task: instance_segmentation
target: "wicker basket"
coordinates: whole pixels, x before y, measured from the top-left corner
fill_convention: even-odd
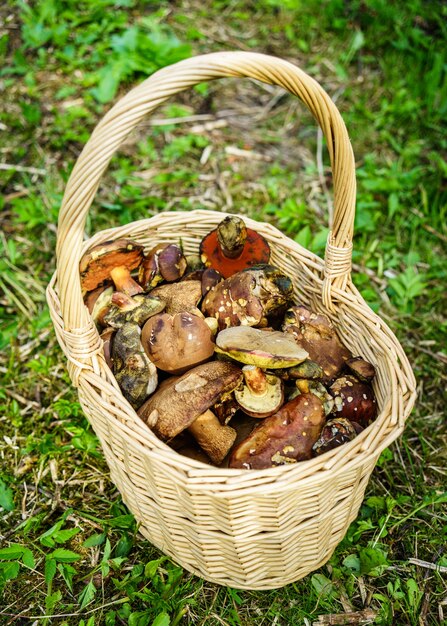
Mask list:
[[[318,83],[287,61],[255,53],[226,52],[194,57],[159,71],[120,100],[98,125],[76,163],[66,189],[60,213],[57,248],[57,270],[48,287],[47,296],[58,340],[67,358],[70,377],[78,389],[80,402],[102,445],[112,478],[139,523],[142,535],[188,570],[215,583],[246,589],[273,589],[294,581],[325,564],[357,514],[370,475],[382,450],[400,435],[415,400],[415,379],[403,350],[386,324],[370,310],[350,280],[356,184],[354,158],[346,128],[336,107]],[[328,315],[353,353],[360,354],[377,365],[375,388],[380,410],[377,420],[350,443],[312,460],[265,470],[250,471],[215,468],[181,456],[155,437],[123,397],[103,357],[101,340],[82,300],[78,266],[80,257],[89,246],[114,238],[129,236],[149,248],[161,240],[177,241],[180,235],[187,253],[197,252],[199,240],[223,218],[222,213],[207,211],[169,212],[122,227],[99,232],[87,242],[82,241],[86,217],[103,173],[115,151],[141,119],[173,95],[203,81],[222,77],[247,77],[283,87],[306,104],[325,133],[333,171],[334,193],[334,220],[323,260],[294,242],[270,225],[243,219],[267,238],[272,247],[272,261],[294,280],[296,300]]]

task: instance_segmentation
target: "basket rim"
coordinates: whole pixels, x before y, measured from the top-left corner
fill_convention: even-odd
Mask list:
[[[400,407],[401,419],[390,425],[377,443],[375,436],[387,421],[391,412],[390,401],[383,407],[374,422],[366,428],[352,441],[322,455],[299,463],[282,465],[261,470],[253,470],[215,467],[180,454],[158,438],[142,420],[117,388],[113,374],[103,360],[100,365],[106,377],[101,379],[102,383],[109,382],[109,391],[120,395],[120,401],[126,408],[127,418],[124,423],[115,416],[111,418],[132,435],[141,435],[135,439],[135,446],[143,453],[165,458],[173,470],[187,473],[190,478],[198,480],[204,476],[222,478],[215,482],[216,492],[224,486],[221,481],[230,489],[237,489],[238,482],[242,485],[254,477],[274,480],[282,477],[287,478],[287,483],[295,477],[307,481],[314,479],[319,480],[322,475],[328,472],[334,475],[333,466],[341,456],[349,457],[349,461],[337,469],[341,471],[348,467],[355,467],[360,463],[364,463],[370,455],[376,457],[401,434],[405,421],[410,413],[416,398],[416,383],[410,364],[397,339],[382,319],[370,309],[365,301],[351,282],[343,293],[350,292],[350,296],[363,309],[367,309],[369,316],[379,324],[376,333],[385,330],[396,346],[400,348],[400,360],[405,359],[401,366],[405,364],[410,375],[406,377],[407,389],[400,393]],[[128,223],[124,226],[120,226],[97,231],[83,243],[83,252],[98,241],[121,237],[127,230],[152,226],[154,222],[165,226],[177,218],[188,216],[188,222],[194,226],[194,219],[208,218],[218,223],[228,213],[201,209],[187,211],[168,211],[159,213],[152,217]],[[259,222],[242,214],[242,217],[250,227],[261,228],[274,245],[284,239],[291,244],[297,253],[304,254],[323,273],[324,261],[318,256],[292,240],[271,224]],[[61,316],[57,288],[57,271],[55,271],[47,287],[47,297],[55,326],[57,315],[63,328],[64,321]],[[87,375],[81,375],[79,387],[81,392],[84,384],[94,386]],[[140,438],[147,441],[146,446],[138,442]],[[371,441],[376,441],[372,449],[368,446]],[[88,413],[83,405],[84,412],[89,419]],[[354,448],[360,449],[352,455]],[[197,489],[201,491],[201,486],[197,483]],[[317,472],[312,468],[319,466]],[[326,459],[322,465],[323,455]]]

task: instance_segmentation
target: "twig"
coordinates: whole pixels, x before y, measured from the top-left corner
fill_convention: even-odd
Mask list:
[[[31,167],[22,166],[13,164],[0,164],[0,170],[8,171],[13,170],[20,172],[35,174],[42,175],[47,175],[47,170]]]
[[[441,573],[447,573],[447,567],[445,566],[438,565],[435,563],[433,563],[425,561],[415,558],[411,558],[407,561],[410,563],[424,568],[440,572]]]
[[[371,609],[365,609],[361,611],[348,613],[320,615],[317,622],[313,622],[313,626],[338,625],[352,624],[356,625],[365,624],[372,624],[378,612]]]
[[[225,146],[225,153],[232,156],[249,159],[251,160],[271,162],[272,158],[268,155],[263,154],[249,150],[245,150],[237,148],[233,146]]]

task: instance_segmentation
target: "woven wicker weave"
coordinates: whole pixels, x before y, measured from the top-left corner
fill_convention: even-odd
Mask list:
[[[237,588],[272,589],[299,579],[326,562],[356,516],[371,472],[380,454],[401,432],[415,400],[415,381],[407,359],[399,343],[384,322],[370,310],[351,282],[351,257],[356,185],[354,159],[346,128],[335,105],[319,85],[297,67],[283,60],[255,53],[227,52],[194,57],[159,71],[118,102],[97,126],[76,164],[66,188],[60,213],[57,249],[57,270],[46,292],[59,344],[67,357],[70,376],[78,391],[82,407],[100,440],[113,480],[139,524],[143,535],[182,566],[208,580]],[[197,252],[199,240],[223,218],[222,213],[207,211],[171,212],[98,233],[85,243],[83,238],[86,216],[103,173],[115,151],[141,119],[174,94],[200,82],[222,77],[248,77],[283,87],[305,102],[324,132],[331,160],[334,188],[334,218],[324,261],[294,242],[270,225],[243,219],[267,238],[272,248],[272,261],[294,280],[296,300],[330,316],[345,344],[356,354],[363,355],[378,367],[375,389],[380,409],[377,420],[353,441],[310,461],[263,470],[249,471],[214,468],[180,455],[155,437],[122,396],[114,378],[104,361],[100,337],[82,301],[78,266],[81,255],[90,246],[109,239],[129,236],[149,248],[160,241],[178,241],[179,235],[187,253]]]

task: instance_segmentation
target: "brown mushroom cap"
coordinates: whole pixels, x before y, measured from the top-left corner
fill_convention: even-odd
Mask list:
[[[344,418],[334,418],[327,421],[320,434],[318,439],[313,446],[313,450],[316,455],[320,455],[354,439],[357,435],[357,432],[353,424],[348,420]]]
[[[234,448],[230,456],[229,467],[244,469],[263,469],[278,465],[304,460],[311,458],[313,445],[317,439],[325,420],[322,403],[312,394],[304,394],[287,403],[275,414],[265,419],[259,426],[254,429],[247,439]]]
[[[307,359],[308,354],[295,343],[287,334],[277,331],[264,332],[260,330],[246,326],[239,326],[222,330],[216,337],[216,352],[224,354],[242,363],[270,369],[290,367],[298,364]]]
[[[293,307],[287,311],[283,330],[293,336],[297,344],[307,351],[310,359],[322,367],[325,380],[331,380],[338,375],[351,355],[350,351],[341,343],[336,333],[325,316],[314,314],[304,307]]]
[[[330,387],[330,391],[334,397],[334,405],[333,412],[336,416],[348,419],[359,424],[364,427],[374,420],[377,414],[377,405],[375,396],[372,387],[366,383],[360,382],[353,376],[344,376],[336,380]]]
[[[164,280],[171,282],[177,280],[183,276],[187,268],[187,262],[180,247],[176,244],[168,243],[160,243],[149,251],[142,262],[139,271],[139,281],[145,290],[153,288],[160,282]]]
[[[355,377],[362,382],[370,383],[374,379],[376,372],[374,366],[370,363],[361,357],[355,357],[346,361],[346,366]]]
[[[202,294],[201,282],[196,280],[193,280],[184,282],[174,283],[159,286],[155,288],[150,292],[152,296],[157,297],[166,303],[165,312],[172,315],[183,312],[195,309],[200,301]]]
[[[88,308],[93,320],[97,326],[102,326],[105,324],[104,317],[109,310],[112,302],[112,298],[114,290],[112,286],[108,286],[104,285],[91,292],[88,293],[85,299],[85,303]]]
[[[241,325],[253,326],[266,325],[267,318],[276,316],[288,305],[292,292],[292,281],[276,267],[268,265],[263,265],[239,272],[219,283],[208,292],[202,303],[202,312],[207,316],[214,317],[218,320],[220,329]]]
[[[116,329],[110,327],[106,327],[101,333],[100,337],[103,342],[103,346],[104,356],[107,364],[110,369],[113,369],[113,360],[112,356],[113,344],[113,338],[116,332]]]
[[[204,320],[188,312],[182,312],[172,316],[164,313],[150,318],[143,327],[142,338],[142,343],[146,353],[152,362],[161,370],[174,374],[179,374],[194,366],[204,362],[214,354],[214,345],[210,328]]]
[[[82,258],[80,262],[80,266],[81,284],[84,291],[91,291],[111,278],[111,270],[118,267],[125,267],[130,271],[137,268],[140,264],[143,258],[143,247],[128,239],[117,239],[119,240],[109,241],[97,245],[90,249]]]
[[[163,388],[158,390],[138,411],[139,416],[150,426],[157,436],[164,440],[171,439],[193,423],[196,418],[201,415],[216,403],[222,394],[236,388],[242,379],[242,372],[237,366],[224,362],[215,361],[197,366],[180,377],[166,383]]]

